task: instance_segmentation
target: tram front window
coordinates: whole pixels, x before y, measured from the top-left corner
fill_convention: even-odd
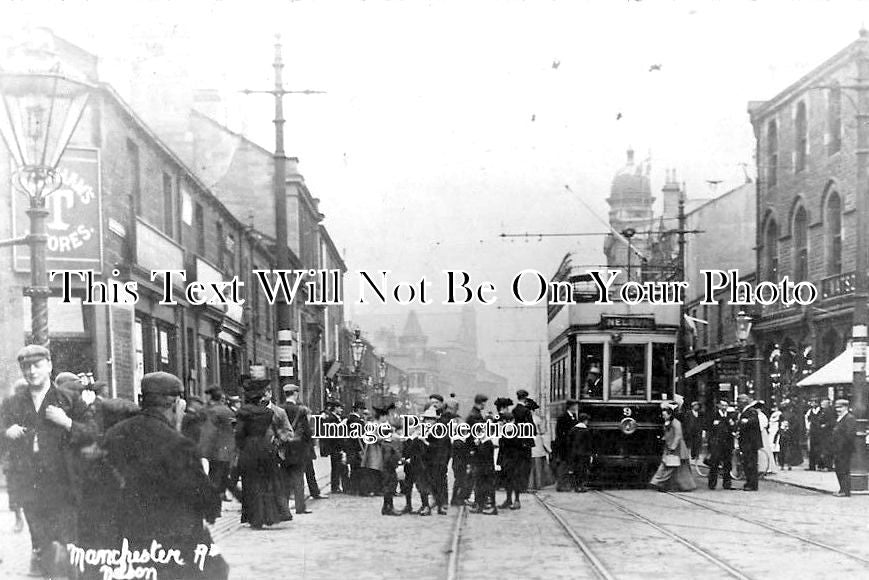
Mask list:
[[[611,351],[609,373],[609,399],[646,399],[646,344],[619,344],[612,346]]]
[[[652,352],[652,400],[665,400],[670,398],[673,384],[674,368],[674,345],[670,343],[653,343]]]

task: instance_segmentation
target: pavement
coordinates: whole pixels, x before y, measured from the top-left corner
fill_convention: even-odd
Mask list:
[[[808,471],[808,462],[804,462],[802,465],[791,468],[793,469],[774,472],[766,474],[763,478],[764,481],[771,481],[804,489],[824,493],[831,494],[839,491],[838,481],[834,471]],[[869,495],[869,491],[852,491],[852,495]]]
[[[28,575],[31,552],[30,537],[27,527],[18,533],[13,533],[14,521],[14,513],[5,509],[8,505],[8,497],[5,487],[0,487],[0,559],[0,577],[4,580],[22,580],[33,577]],[[234,499],[223,503],[223,511],[221,517],[216,520],[215,524],[209,526],[215,544],[225,543],[227,538],[239,531],[244,526],[240,523],[241,505]],[[327,496],[329,489],[330,459],[321,457],[315,460],[315,471],[322,493]],[[316,511],[318,502],[311,500],[307,502],[307,509]],[[294,509],[292,500],[289,505]],[[233,578],[239,577],[233,573]]]

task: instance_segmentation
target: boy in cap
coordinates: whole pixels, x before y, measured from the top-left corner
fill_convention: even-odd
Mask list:
[[[95,440],[97,427],[87,406],[76,393],[53,385],[51,380],[52,364],[49,350],[39,345],[27,345],[18,352],[17,359],[23,377],[27,384],[25,389],[15,392],[4,404],[0,413],[0,433],[4,434],[9,452],[11,469],[19,476],[22,508],[29,524],[34,553],[31,560],[31,572],[38,574],[61,575],[65,564],[65,544],[76,541],[76,505],[80,499],[81,490],[76,476],[80,449]]]
[[[475,439],[472,433],[467,439],[471,450],[471,464],[475,499],[473,512],[493,515],[497,515],[498,509],[495,503],[495,484],[494,443],[491,439],[485,438]],[[474,400],[474,405],[466,421],[472,429],[475,424],[488,422],[492,419],[484,417],[483,412],[489,397],[483,394],[477,394]]]

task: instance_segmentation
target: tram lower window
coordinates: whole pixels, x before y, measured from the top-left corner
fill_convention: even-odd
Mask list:
[[[653,343],[652,350],[652,400],[663,400],[667,399],[671,396],[674,373],[674,345],[670,343]]]
[[[609,399],[646,399],[646,344],[612,345],[610,360],[609,375]]]

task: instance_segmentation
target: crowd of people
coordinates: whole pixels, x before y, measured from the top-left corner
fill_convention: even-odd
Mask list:
[[[67,372],[54,373],[49,349],[31,344],[17,354],[22,376],[0,407],[0,430],[10,509],[16,513],[15,531],[23,532],[25,519],[32,540],[31,574],[54,578],[72,573],[70,562],[78,566],[77,578],[102,577],[106,570],[84,564],[114,551],[152,550],[154,542],[178,555],[160,570],[160,578],[226,578],[229,565],[216,553],[203,558],[201,549],[212,545],[207,524],[214,522],[233,495],[241,502],[241,520],[255,530],[293,519],[294,515],[311,514],[306,504],[305,479],[311,498],[322,499],[314,468],[318,440],[321,456],[331,458],[331,494],[382,495],[382,515],[446,515],[449,506],[470,505],[472,513],[497,515],[499,509],[521,509],[521,494],[551,483],[544,423],[527,391],[516,391],[516,401],[499,397],[489,410],[487,395],[479,394],[463,419],[456,398],[432,394],[419,418],[421,423],[407,433],[393,403],[367,408],[357,403],[346,415],[341,402],[329,401],[318,415],[298,402],[298,386],[284,385],[284,403],[273,402],[270,381],[245,380],[242,396],[227,396],[218,386],[206,389],[207,401],[185,393],[181,379],[166,372],[147,373],[141,380],[139,403],[108,396],[107,385]],[[433,425],[530,423],[529,437],[455,437],[419,436],[419,429]],[[369,442],[357,437],[314,439],[316,423],[389,423],[388,434]],[[450,495],[447,474],[450,465],[455,481]],[[505,489],[505,501],[496,501],[496,489]],[[394,506],[394,497],[405,498],[400,510]],[[82,550],[79,559],[69,551]]]
[[[458,401],[452,395],[447,401],[441,394],[432,394],[420,417],[422,424],[408,426],[409,432],[404,431],[406,425],[393,404],[373,406],[371,414],[359,404],[345,417],[341,404],[333,403],[327,410],[324,421],[351,424],[369,420],[389,425],[388,434],[368,443],[357,437],[338,439],[320,439],[321,455],[331,457],[331,492],[366,496],[380,495],[383,499],[381,513],[386,516],[448,514],[448,506],[469,505],[472,513],[497,515],[499,509],[521,509],[521,496],[530,486],[539,487],[549,483],[547,458],[549,451],[542,437],[545,430],[542,418],[536,412],[540,407],[523,388],[516,392],[517,401],[501,397],[494,400],[494,412],[488,408],[488,395],[478,394],[467,416],[461,417]],[[436,422],[453,428],[447,432],[457,433],[459,424],[530,424],[529,432],[536,434],[532,437],[441,437],[429,427]],[[506,497],[499,505],[494,494],[499,487],[505,489]],[[448,471],[451,466],[454,479],[452,493],[448,488]],[[395,496],[404,498],[402,509],[395,509]],[[414,508],[414,491],[419,499],[419,508]]]
[[[801,414],[792,401],[786,400],[768,410],[763,402],[742,394],[737,397],[736,405],[721,399],[708,417],[703,415],[699,402],[693,402],[688,409],[683,408],[681,399],[660,405],[663,424],[660,464],[648,485],[660,491],[690,491],[697,488],[690,462],[702,461],[708,469],[707,484],[710,490],[716,489],[720,477],[723,489],[740,489],[746,491],[758,491],[759,472],[758,459],[762,452],[773,462],[765,467],[768,472],[778,467],[789,470],[803,463],[802,443],[806,444],[809,460],[807,470],[835,471],[840,488],[834,495],[838,497],[850,497],[850,464],[856,441],[856,420],[850,412],[850,402],[842,398],[831,405],[830,399],[811,399],[807,412]],[[563,414],[557,419],[553,463],[557,479],[557,491],[587,492],[589,472],[596,453],[594,440],[588,427],[590,415],[579,412],[579,401],[568,400]],[[741,488],[732,487],[732,470],[735,455],[746,480]]]

